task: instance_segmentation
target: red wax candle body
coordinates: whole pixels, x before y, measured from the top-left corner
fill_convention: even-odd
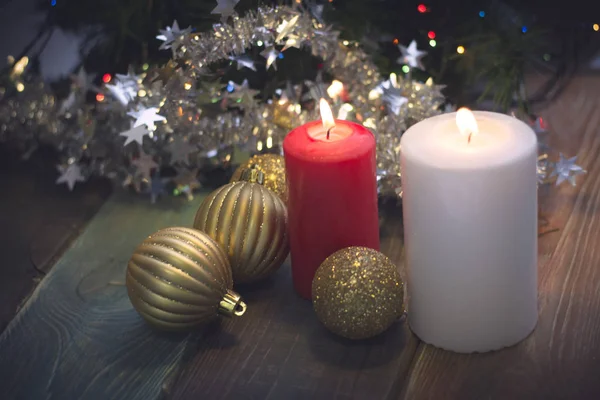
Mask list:
[[[373,134],[361,125],[346,121],[337,120],[328,140],[321,121],[310,122],[291,131],[283,142],[288,190],[288,210],[292,271],[294,285],[298,293],[307,300],[312,298],[312,280],[317,269],[326,258],[336,251],[349,246],[362,246],[380,250],[376,180],[376,146]]]

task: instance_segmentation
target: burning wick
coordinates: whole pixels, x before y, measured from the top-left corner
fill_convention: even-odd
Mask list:
[[[468,109],[463,107],[456,111],[456,123],[461,134],[467,136],[467,143],[470,144],[473,135],[478,133],[478,127],[477,122],[473,113]]]
[[[335,121],[330,107],[325,99],[321,98],[320,101],[320,112],[323,126],[326,130],[326,139],[329,140],[331,131],[335,126]]]

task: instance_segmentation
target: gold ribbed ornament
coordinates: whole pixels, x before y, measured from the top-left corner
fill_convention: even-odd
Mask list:
[[[230,183],[236,182],[241,180],[242,172],[247,169],[253,168],[263,173],[264,179],[263,185],[270,190],[279,196],[286,205],[287,201],[287,193],[284,156],[273,154],[260,154],[252,157],[240,165],[235,171],[231,178]]]
[[[228,256],[233,274],[233,279],[236,284],[257,281],[271,274],[279,268],[289,253],[289,246],[287,232],[287,212],[285,204],[278,196],[261,185],[263,174],[254,167],[242,172],[242,181],[231,183],[220,188],[208,195],[201,205],[195,216],[194,227],[206,233],[220,245]]]
[[[227,257],[217,243],[206,234],[190,228],[174,227],[160,230],[147,238],[136,248],[127,266],[126,283],[129,297],[134,307],[147,322],[157,328],[166,330],[183,331],[192,329],[211,320],[220,314],[227,316],[242,316],[246,309],[246,305],[236,293],[231,290],[233,286],[231,270]]]

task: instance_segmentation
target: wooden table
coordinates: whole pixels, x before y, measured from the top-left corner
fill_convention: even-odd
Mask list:
[[[288,264],[269,281],[254,286],[238,288],[250,306],[246,316],[211,325],[206,330],[187,335],[162,334],[149,329],[130,306],[123,283],[126,264],[132,250],[147,235],[160,228],[177,225],[189,226],[201,197],[187,204],[167,199],[153,206],[123,194],[114,194],[42,282],[0,338],[0,391],[2,399],[111,399],[321,399],[600,399],[600,132],[600,78],[582,77],[575,79],[562,96],[544,114],[552,129],[565,135],[554,137],[554,145],[569,155],[579,152],[579,162],[589,171],[576,187],[547,188],[540,191],[541,208],[549,223],[540,227],[539,262],[539,323],[533,334],[521,344],[502,351],[480,355],[458,355],[423,344],[411,333],[404,319],[377,338],[360,342],[345,341],[328,333],[317,321],[310,303],[294,295]],[[402,228],[399,208],[384,208],[383,252],[402,267]]]

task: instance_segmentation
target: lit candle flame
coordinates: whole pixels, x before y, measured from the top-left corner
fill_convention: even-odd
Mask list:
[[[338,80],[333,80],[331,84],[327,89],[327,93],[331,99],[335,99],[340,96],[343,91],[344,87],[342,82]]]
[[[474,114],[467,108],[464,107],[457,110],[456,117],[456,123],[461,134],[468,137],[468,142],[470,143],[472,136],[478,134],[478,126]]]
[[[323,127],[329,132],[335,125],[335,121],[333,117],[332,111],[329,105],[325,99],[321,98],[320,101],[320,111]],[[326,136],[329,137],[329,134]]]

